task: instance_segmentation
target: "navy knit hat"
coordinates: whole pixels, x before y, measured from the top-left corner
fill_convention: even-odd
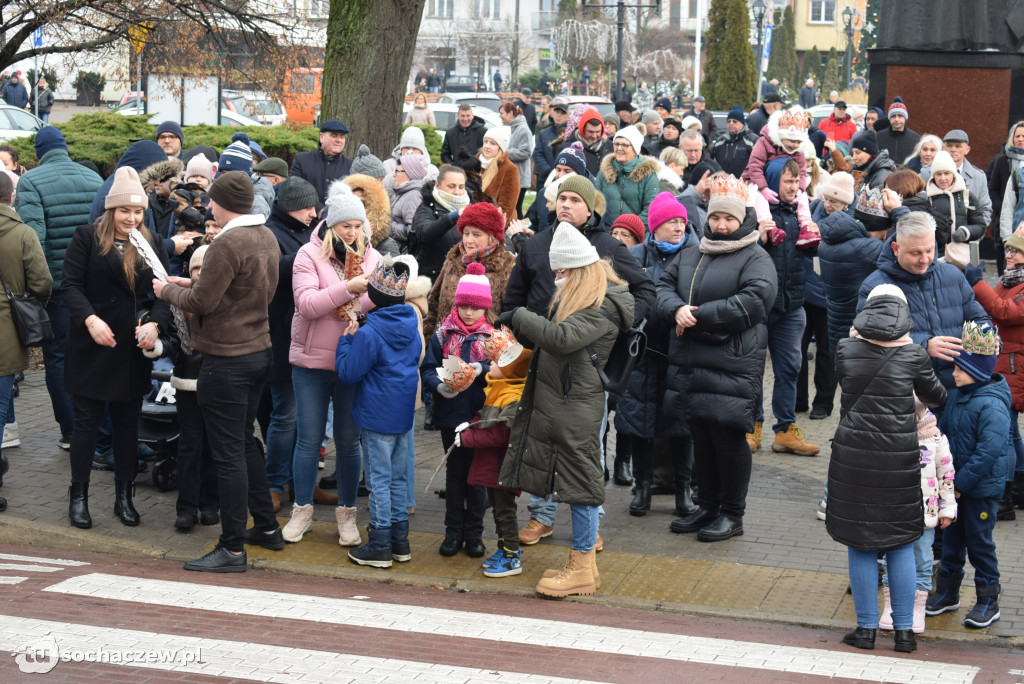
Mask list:
[[[851,141],[851,149],[862,151],[872,156],[879,155],[879,147],[875,131],[871,130],[862,130],[855,134]]]
[[[219,158],[218,169],[219,174],[231,171],[241,171],[247,174],[252,174],[252,154],[249,144],[248,135],[240,132],[233,135],[231,144],[226,148]]]
[[[727,116],[727,120],[736,120],[744,124],[746,123],[745,113],[742,107],[736,104],[729,112]]]
[[[978,382],[986,382],[990,379],[995,367],[1000,347],[1000,342],[997,328],[991,323],[987,321],[978,322],[968,321],[964,324],[961,336],[963,348],[959,355],[954,358],[954,363]]]
[[[585,157],[582,151],[582,146],[579,142],[575,142],[571,145],[566,147],[561,151],[556,159],[556,165],[560,164],[570,167],[577,174],[585,177],[588,176]]]
[[[670,113],[672,109],[672,103],[670,99],[666,97],[662,97],[654,104],[654,108],[660,108],[664,109]]]
[[[60,130],[52,126],[45,126],[38,130],[35,136],[34,146],[36,157],[41,159],[46,153],[58,149],[67,151],[67,147],[65,139]]]
[[[180,125],[173,121],[165,121],[158,126],[155,135],[155,139],[159,138],[162,133],[171,133],[178,137],[180,141],[184,141],[183,131]]]

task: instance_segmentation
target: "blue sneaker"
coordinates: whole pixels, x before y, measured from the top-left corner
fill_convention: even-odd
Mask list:
[[[114,458],[112,448],[101,451],[95,451],[91,469],[103,471],[114,471]]]
[[[487,577],[506,577],[522,574],[521,554],[521,550],[511,551],[504,550],[501,557],[495,565],[489,566],[485,566],[483,574]]]
[[[499,542],[499,545],[495,552],[488,558],[484,560],[482,564],[485,569],[498,564],[504,558],[504,550]]]

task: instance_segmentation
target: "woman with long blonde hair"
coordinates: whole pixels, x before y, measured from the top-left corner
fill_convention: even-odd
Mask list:
[[[605,414],[605,392],[597,367],[604,367],[620,330],[633,324],[634,299],[608,262],[601,260],[595,248],[573,225],[563,222],[556,226],[549,253],[550,268],[554,271],[556,288],[546,318],[521,307],[515,310],[511,321],[519,334],[535,343],[533,357],[498,486],[518,490],[572,505],[573,541],[564,569],[547,572],[536,587],[538,594],[554,597],[594,593],[601,585],[594,554],[598,531],[598,510],[605,500],[600,428]]]
[[[71,480],[69,514],[71,525],[87,529],[93,524],[88,508],[88,488],[99,423],[108,404],[112,426],[115,473],[115,514],[124,525],[135,526],[141,522],[133,503],[134,483],[137,467],[138,418],[143,397],[151,386],[152,359],[142,353],[154,349],[159,335],[172,329],[172,312],[167,303],[155,297],[152,284],[154,278],[166,279],[169,263],[161,240],[155,240],[143,224],[148,199],[134,168],[120,167],[104,203],[106,210],[95,224],[77,228],[65,255],[63,289],[70,320],[66,353],[65,386],[73,397],[74,429],[71,440]]]
[[[520,182],[519,171],[514,163],[508,158],[508,150],[511,143],[512,130],[507,126],[499,126],[488,130],[485,134],[482,147],[478,156],[483,169],[481,177],[481,187],[483,194],[488,195],[502,211],[505,218],[506,228],[510,221],[517,218],[516,207],[520,190]]]
[[[341,383],[335,370],[335,357],[338,340],[373,306],[367,295],[367,275],[373,272],[381,256],[369,243],[370,229],[363,204],[345,183],[334,183],[327,201],[327,218],[314,231],[308,243],[299,249],[293,267],[293,290],[296,308],[292,323],[289,355],[296,405],[296,442],[292,466],[295,495],[290,521],[281,532],[286,542],[298,542],[311,527],[320,449],[326,430],[328,406],[333,399],[333,421],[338,497],[335,511],[340,545],[357,546],[361,540],[356,524],[356,501],[361,465],[358,427],[351,417],[355,386]]]

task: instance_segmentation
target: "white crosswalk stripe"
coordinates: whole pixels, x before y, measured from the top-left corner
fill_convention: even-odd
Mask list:
[[[30,564],[0,563],[0,570],[7,570],[23,572],[43,572],[47,573],[54,572],[59,572],[65,568],[45,566]]]
[[[27,577],[15,576],[0,576],[0,584],[5,584],[9,585],[18,584],[27,580]]]
[[[95,627],[78,624],[0,615],[0,650],[11,652],[45,639],[54,639],[61,654],[98,653],[107,652],[106,662],[175,672],[283,683],[293,682],[335,684],[347,682],[449,682],[510,683],[593,684],[586,681],[487,669],[480,669],[268,645],[264,644],[201,638],[132,630]],[[183,662],[187,653],[198,655],[197,662]],[[153,661],[133,655],[156,654]],[[61,664],[57,661],[52,672],[59,675]],[[124,654],[132,654],[126,663]]]
[[[72,567],[78,567],[91,565],[88,562],[64,559],[56,559],[34,556],[29,556],[14,554],[0,553],[0,561],[14,561],[36,563],[44,563],[52,565],[56,565]]]
[[[0,561],[18,561],[14,563],[6,563],[0,562],[0,571],[33,572],[48,573],[61,571],[69,567],[77,567],[91,565],[87,562],[63,559],[54,559],[36,556],[29,556],[16,554],[0,553]],[[27,580],[26,576],[13,575],[9,576],[0,575],[0,585],[12,585],[19,584]]]
[[[405,632],[570,649],[734,667],[888,682],[972,682],[980,668],[886,656],[692,636],[514,616],[495,615],[417,606],[332,598],[93,573],[70,578],[44,589],[49,592],[243,615],[283,618]]]

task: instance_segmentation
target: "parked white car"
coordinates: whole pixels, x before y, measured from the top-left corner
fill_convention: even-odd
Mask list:
[[[223,95],[226,108],[235,113],[258,121],[265,125],[282,125],[286,119],[286,112],[282,105],[265,93],[250,91],[225,91]]]
[[[6,141],[21,137],[28,137],[33,135],[46,124],[36,117],[23,109],[5,105],[0,105],[0,141]]]
[[[232,126],[264,126],[261,122],[230,110],[226,107],[222,107],[220,113],[221,125]],[[137,106],[135,98],[130,98],[122,104],[116,107],[113,111],[119,114],[127,116],[132,116],[137,114]]]

